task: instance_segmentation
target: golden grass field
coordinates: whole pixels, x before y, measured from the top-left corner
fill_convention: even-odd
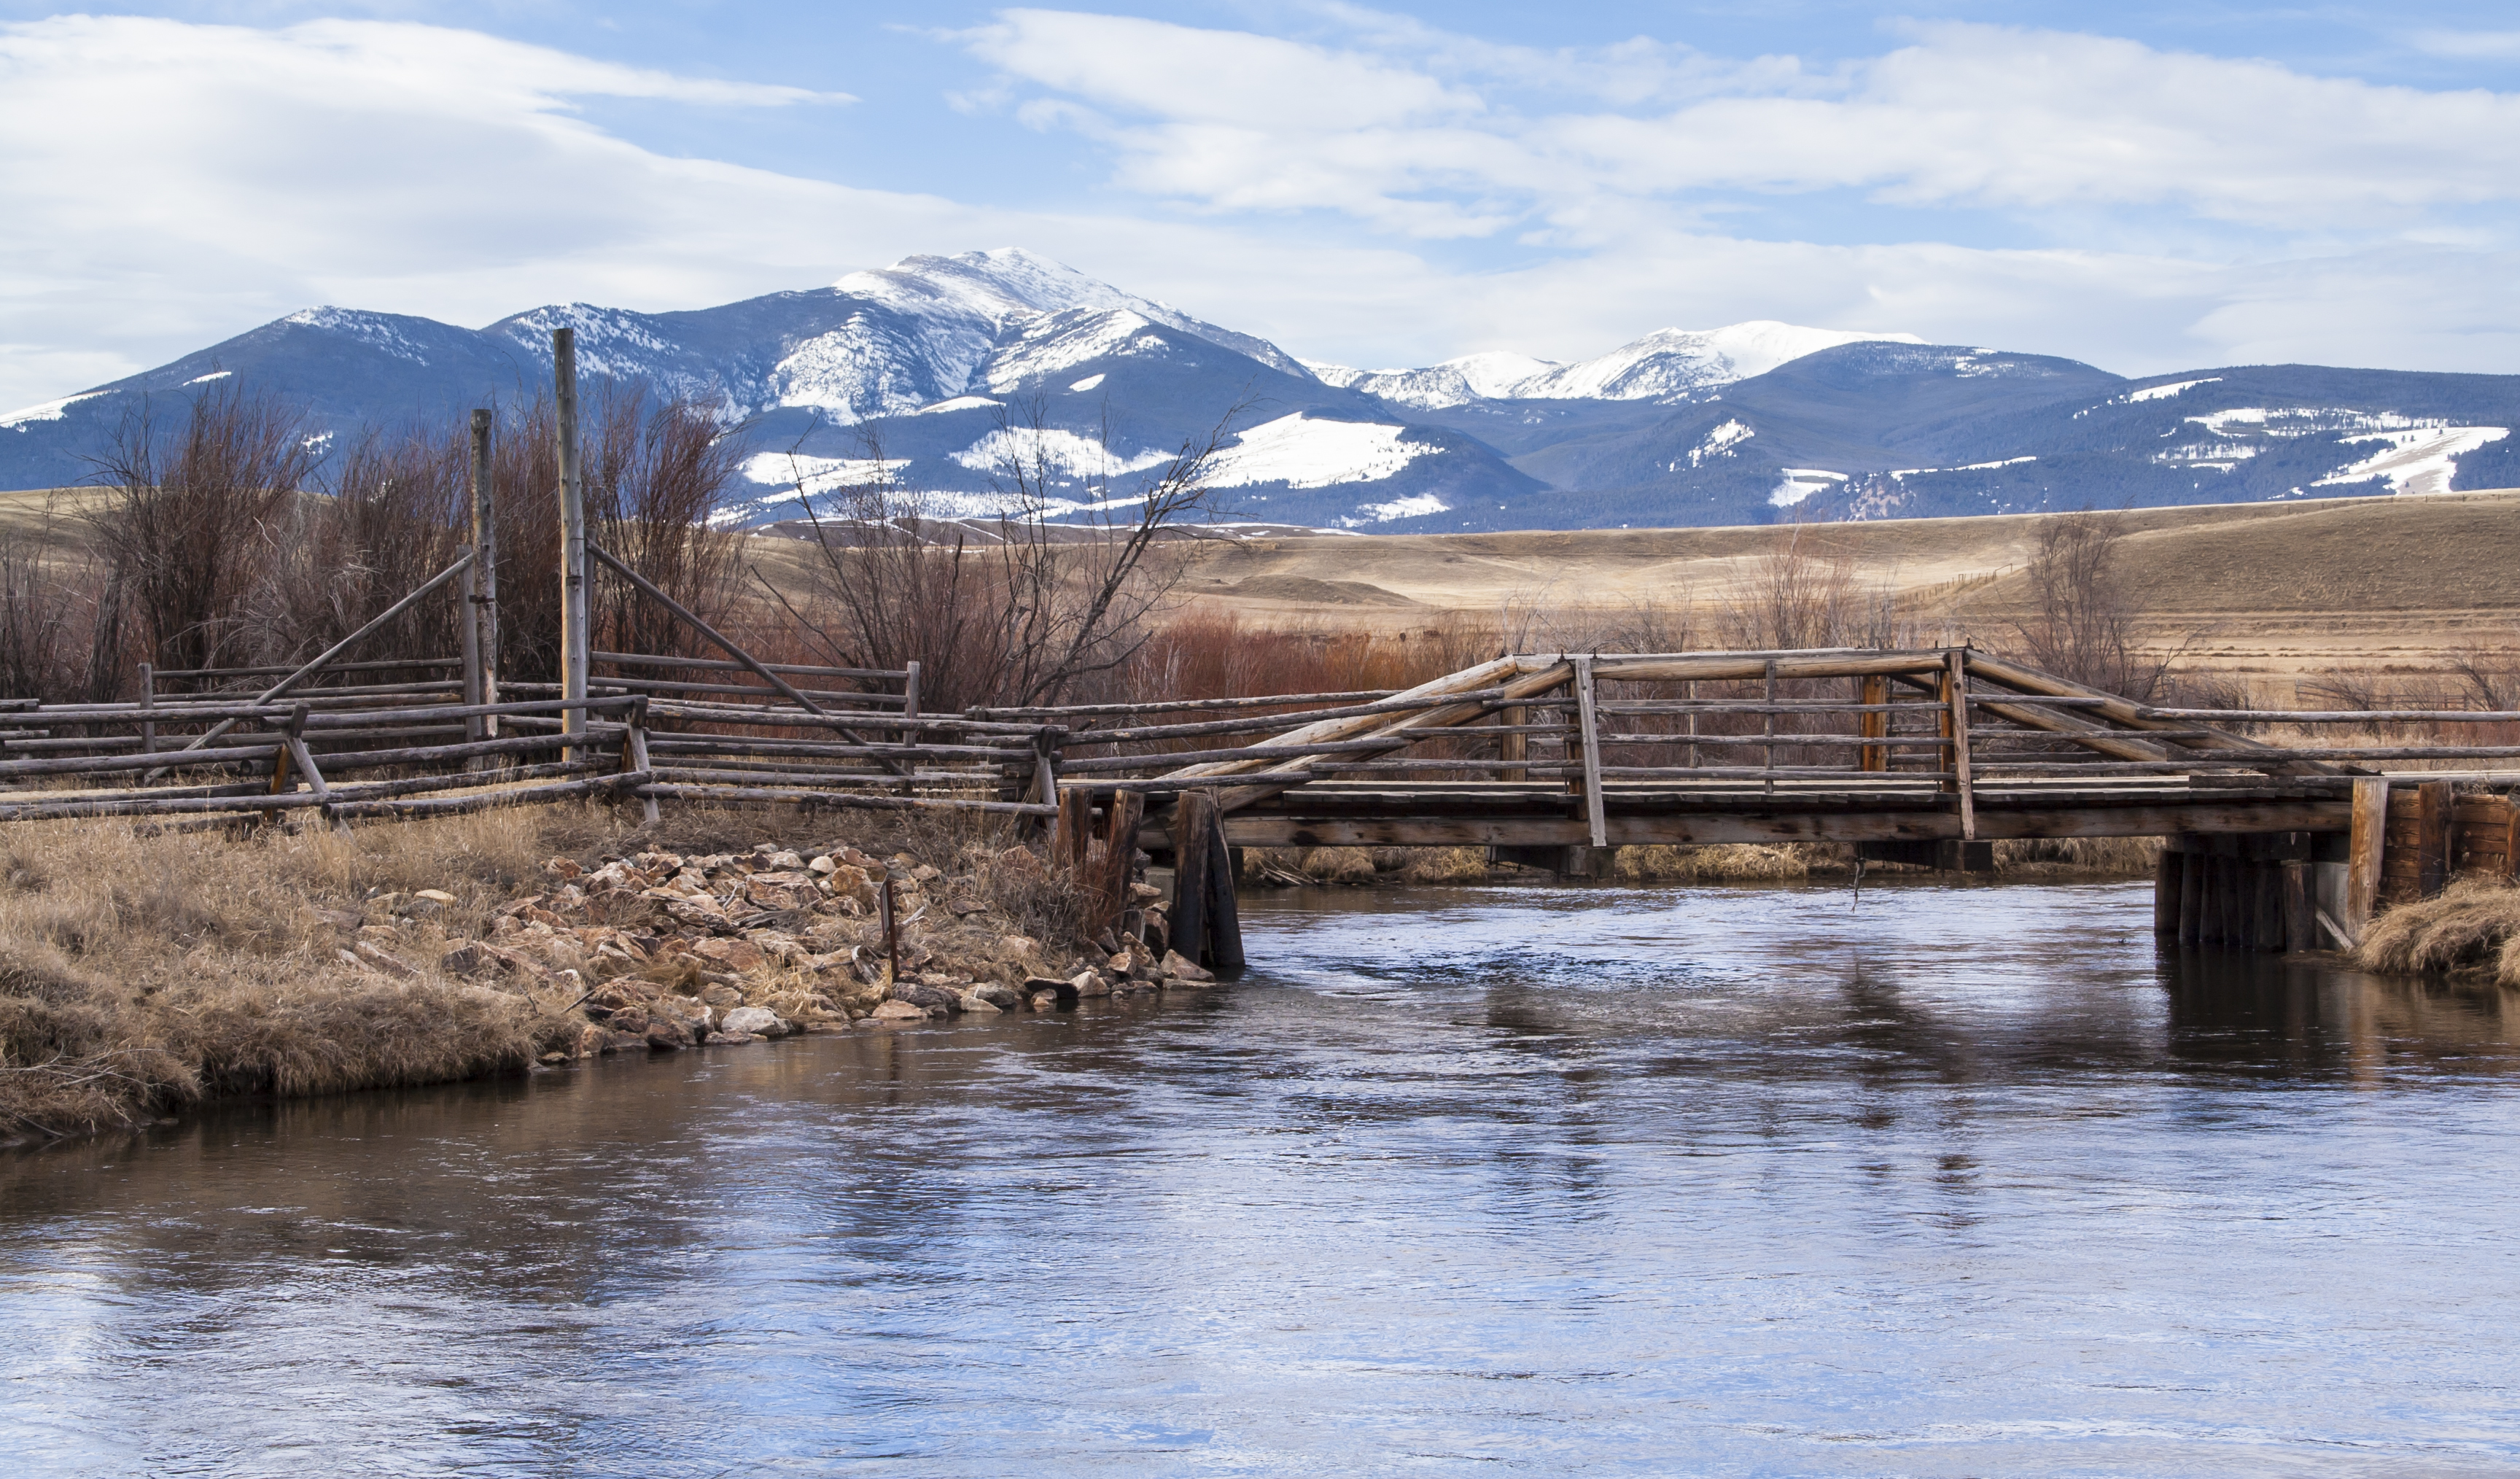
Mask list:
[[[1861,584],[1890,589],[1921,639],[2005,648],[2024,597],[2023,563],[2042,514],[1814,525],[1376,536],[1329,535],[1195,543],[1182,590],[1192,607],[1229,611],[1252,625],[1390,631],[1454,615],[1493,626],[1508,608],[1611,609],[1641,602],[1712,610],[1778,542],[1794,540],[1823,558],[1846,560]],[[2121,567],[2124,594],[2149,643],[2185,649],[2183,665],[2278,678],[2326,670],[2428,670],[2450,650],[2520,646],[2520,489],[2488,492],[2127,511]],[[0,533],[66,550],[84,540],[78,514],[99,492],[75,489],[0,494]],[[785,587],[806,580],[810,548],[792,539],[753,537],[742,561]]]
[[[1783,539],[1850,564],[1859,582],[1892,589],[1923,637],[2003,648],[2024,597],[2023,563],[2042,515],[1989,515],[1851,524],[1407,536],[1323,536],[1203,546],[1184,589],[1198,601],[1263,624],[1393,627],[1454,611],[1493,623],[1509,605],[1601,608],[1644,601],[1711,608]],[[2128,511],[2120,560],[2124,594],[2152,643],[2186,646],[2190,662],[2243,675],[2427,665],[2448,649],[2520,646],[2520,490],[2443,495]]]

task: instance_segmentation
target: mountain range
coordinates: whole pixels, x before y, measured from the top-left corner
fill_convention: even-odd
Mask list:
[[[1267,339],[1215,326],[1016,248],[909,259],[832,284],[700,310],[651,314],[583,304],[538,307],[473,331],[423,318],[332,307],[303,310],[151,371],[0,418],[0,488],[77,484],[137,407],[232,379],[299,404],[315,433],[458,417],[474,405],[518,406],[549,381],[553,328],[575,329],[581,372],[705,403],[742,440],[745,485],[722,515],[740,526],[770,525],[884,466],[941,515],[992,513],[1010,452],[1052,471],[1055,514],[1069,515],[1098,483],[1122,491],[1240,407],[1212,480],[1238,519],[1377,532],[1732,524],[2421,493],[2520,484],[2520,378],[2286,366],[2215,367],[2131,380],[2069,359],[1762,321],[1705,331],[1660,330],[1594,359],[1565,364],[1493,351],[1418,369],[1369,371],[1297,359]]]

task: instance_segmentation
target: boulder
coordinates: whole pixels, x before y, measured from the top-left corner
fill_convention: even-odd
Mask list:
[[[884,1025],[891,1025],[914,1021],[923,1021],[927,1019],[926,1010],[909,1002],[888,1000],[877,1007],[869,1019]]]
[[[1028,998],[1046,993],[1052,996],[1054,1000],[1063,999],[1074,1000],[1078,989],[1074,981],[1043,976],[1033,976],[1026,979],[1021,988],[1023,995]]]
[[[624,1032],[608,1032],[601,1052],[608,1053],[647,1049],[649,1045],[645,1033],[635,1034]]]
[[[698,941],[692,948],[694,953],[712,963],[736,971],[758,968],[766,963],[766,957],[761,950],[749,942],[739,938],[711,938]]]
[[[643,1006],[630,1006],[612,1010],[607,1020],[609,1027],[617,1033],[644,1034],[647,1030],[651,1015]]]
[[[724,1008],[739,1008],[742,1002],[742,993],[733,987],[710,982],[699,994],[699,1000],[709,1006]]]
[[[959,1004],[959,1008],[963,1013],[982,1015],[1000,1014],[1001,1008],[975,989],[964,993]]]
[[[1168,951],[1161,962],[1161,971],[1165,976],[1184,981],[1199,983],[1212,982],[1215,978],[1212,973],[1182,956],[1178,951]]]
[[[960,1006],[960,993],[943,987],[928,985],[914,981],[896,981],[889,990],[889,999],[895,1002],[909,1003],[922,1008],[941,1008],[951,1010]]]
[[[1103,975],[1091,969],[1081,972],[1068,983],[1073,990],[1074,995],[1080,998],[1106,997],[1112,993],[1112,985]]]
[[[730,1034],[743,1034],[758,1037],[775,1037],[784,1035],[790,1031],[789,1024],[768,1008],[750,1006],[739,1006],[726,1012],[721,1020],[720,1031]]]
[[[1058,994],[1051,991],[1040,991],[1032,994],[1027,1002],[1030,1009],[1037,1012],[1055,1009],[1058,1002]]]
[[[978,997],[1003,1010],[1015,1008],[1022,1004],[1022,996],[1012,987],[992,982],[975,985],[969,994]]]
[[[709,1045],[736,1045],[762,1041],[758,1036],[742,1032],[731,1032],[720,1030],[711,1032],[706,1040]]]
[[[356,960],[398,979],[415,979],[422,973],[417,968],[380,948],[373,941],[362,938],[353,947]]]
[[[695,1046],[696,1035],[690,1026],[670,1016],[661,1015],[651,1018],[644,1038],[652,1051],[673,1051]]]
[[[441,971],[453,975],[470,976],[491,968],[498,963],[490,949],[475,941],[460,940],[449,943],[440,955],[438,964]]]

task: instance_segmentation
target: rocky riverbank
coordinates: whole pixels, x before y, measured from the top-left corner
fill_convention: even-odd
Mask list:
[[[1125,917],[1128,939],[1079,937],[1080,898],[1016,833],[973,819],[880,813],[834,821],[791,812],[679,812],[645,829],[604,807],[568,805],[357,828],[345,836],[321,829],[161,830],[118,821],[0,824],[0,1144],[136,1126],[199,1102],[244,1096],[292,1097],[523,1072],[595,1054],[743,1044],[798,1032],[897,1030],[958,1016],[1052,1009],[1070,1001],[1204,985],[1204,973],[1164,950],[1164,911],[1141,884]]]
[[[1021,932],[997,898],[1029,882],[1050,883],[1030,848],[1006,847],[956,875],[904,851],[881,860],[845,843],[805,852],[761,842],[748,852],[692,856],[651,849],[585,868],[565,857],[545,864],[550,886],[501,906],[482,937],[445,937],[428,927],[435,903],[426,895],[382,895],[360,919],[349,961],[418,976],[412,957],[433,951],[441,973],[500,985],[576,992],[572,1008],[587,1019],[570,1040],[540,1054],[546,1064],[597,1053],[739,1044],[809,1031],[902,1027],[957,1015],[1048,1010],[1078,1000],[1209,984],[1213,975],[1162,947],[1164,920],[1156,890],[1136,884],[1135,930],[1071,949]]]

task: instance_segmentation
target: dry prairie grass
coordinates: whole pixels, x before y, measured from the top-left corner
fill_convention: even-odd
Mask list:
[[[2501,879],[2467,877],[2454,880],[2443,893],[2431,899],[2399,905],[2376,919],[2351,960],[2364,968],[2393,974],[2454,973],[2489,976],[2502,986],[2520,986],[2520,887]]]
[[[339,958],[371,892],[440,888],[457,896],[444,923],[468,932],[546,857],[540,817],[517,811],[332,832],[153,832],[123,822],[0,824],[0,1120],[19,1133],[57,1134],[139,1122],[171,1105],[212,1096],[268,1092],[294,1096],[369,1086],[432,1082],[524,1067],[554,1019],[529,999],[423,974],[402,980]]]

